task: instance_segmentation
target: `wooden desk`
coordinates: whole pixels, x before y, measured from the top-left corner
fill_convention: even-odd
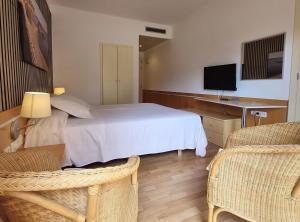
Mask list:
[[[235,100],[230,100],[228,101],[224,100],[220,100],[212,99],[201,97],[196,97],[193,99],[200,101],[218,104],[221,105],[234,107],[241,108],[242,110],[242,128],[245,128],[247,124],[246,119],[247,121],[247,113],[249,109],[286,109],[287,107],[288,106],[278,105],[263,104],[257,103],[250,103],[242,102]]]

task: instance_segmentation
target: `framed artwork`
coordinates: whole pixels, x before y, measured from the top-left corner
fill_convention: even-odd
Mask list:
[[[248,42],[242,44],[242,80],[275,79],[282,79],[283,77],[284,54],[285,46],[285,33],[276,35]]]
[[[46,21],[36,1],[37,0],[19,0],[20,26],[20,33],[22,53],[24,62],[28,63],[36,67],[45,71],[49,71],[49,47],[48,30],[48,26]]]

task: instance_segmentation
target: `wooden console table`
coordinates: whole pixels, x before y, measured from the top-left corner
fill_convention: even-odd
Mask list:
[[[287,107],[288,106],[278,105],[263,104],[257,103],[250,103],[242,102],[235,100],[228,100],[230,101],[225,100],[221,100],[211,99],[203,97],[196,97],[193,99],[200,101],[218,104],[221,105],[235,107],[242,109],[242,125],[241,123],[242,128],[245,128],[247,124],[247,114],[249,109],[286,109]]]

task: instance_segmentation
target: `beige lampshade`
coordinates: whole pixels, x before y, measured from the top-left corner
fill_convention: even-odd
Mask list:
[[[54,88],[54,95],[61,95],[65,93],[65,88],[61,87],[56,87],[58,88]]]
[[[25,118],[43,118],[51,116],[51,111],[50,94],[46,93],[36,92],[26,92],[24,96],[20,115]]]

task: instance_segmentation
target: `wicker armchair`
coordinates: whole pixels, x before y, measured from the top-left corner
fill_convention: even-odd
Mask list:
[[[208,222],[216,222],[219,214],[225,211],[229,212],[249,221],[264,222],[293,222],[300,221],[300,123],[285,123],[241,129],[235,132],[229,137],[224,151],[218,153],[212,162],[209,175],[208,184],[208,199],[209,211]]]
[[[138,196],[137,171],[139,164],[139,157],[130,158],[126,164],[114,167],[80,170],[64,171],[60,170],[59,163],[50,153],[43,151],[26,151],[9,154],[0,154],[0,203],[11,222],[23,221],[26,222],[39,222],[82,221],[121,222],[130,222],[137,221],[138,205]]]

